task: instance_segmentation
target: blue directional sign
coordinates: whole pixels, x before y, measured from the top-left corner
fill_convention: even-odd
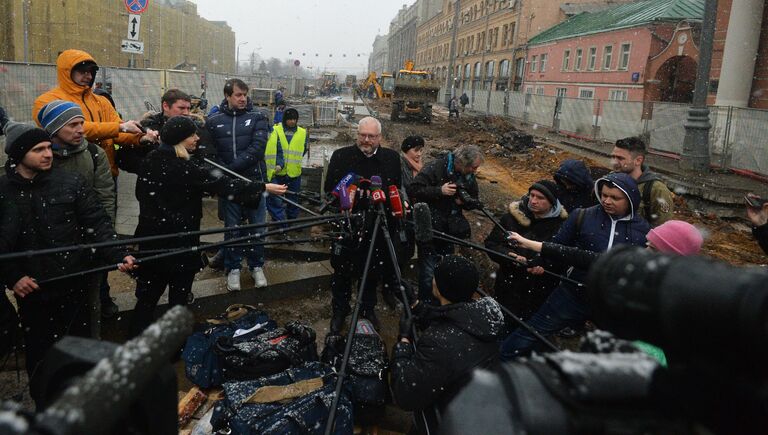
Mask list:
[[[135,14],[140,14],[144,12],[147,8],[150,0],[124,0],[124,4],[129,12]]]

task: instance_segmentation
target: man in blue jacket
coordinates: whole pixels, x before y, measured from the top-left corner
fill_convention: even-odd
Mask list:
[[[649,225],[637,212],[640,201],[640,195],[637,184],[631,176],[623,173],[611,173],[595,182],[595,192],[600,200],[600,204],[584,209],[577,209],[572,213],[552,240],[555,243],[595,252],[604,252],[619,244],[645,246],[647,233],[650,229]],[[549,335],[567,327],[579,327],[591,316],[591,310],[585,298],[585,288],[568,281],[561,281],[560,285],[555,289],[542,306],[531,318],[528,324],[543,335]],[[529,331],[519,327],[501,344],[501,357],[505,360],[528,354],[536,345],[536,339]],[[587,269],[573,267],[568,275],[572,279],[583,284],[588,273]]]
[[[214,140],[216,152],[221,163],[229,169],[254,181],[266,181],[266,168],[264,160],[265,147],[269,134],[269,121],[265,115],[253,109],[252,103],[248,97],[248,86],[240,79],[229,79],[224,86],[225,99],[221,103],[219,112],[207,119],[206,126]],[[226,198],[219,198],[221,211],[224,217],[225,227],[238,226],[245,218],[250,223],[264,223],[266,216],[266,201],[260,201],[257,207],[250,207],[233,202]],[[225,248],[224,253],[224,266],[227,271],[227,287],[231,292],[240,290],[240,270],[244,250],[237,248]],[[263,271],[264,261],[263,246],[255,246],[247,249],[245,253],[256,287],[267,287],[267,281]],[[245,231],[233,231],[225,233],[225,239],[247,235]]]

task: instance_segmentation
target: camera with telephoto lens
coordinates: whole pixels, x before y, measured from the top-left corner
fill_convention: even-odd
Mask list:
[[[664,350],[668,364],[665,368],[643,353],[629,350],[632,345],[627,341],[608,339],[606,334],[588,334],[580,352],[565,351],[540,355],[504,364],[493,371],[478,371],[445,409],[442,416],[441,433],[576,434],[768,434],[768,274],[764,270],[737,267],[701,257],[671,257],[635,247],[618,247],[603,255],[590,269],[587,296],[595,322],[621,339],[645,341]]]
[[[464,177],[458,176],[460,177],[452,177],[455,178],[451,181],[456,185],[456,196],[462,203],[461,208],[465,210],[472,210],[479,209],[483,208],[483,204],[478,199],[471,196],[467,189],[467,182]]]

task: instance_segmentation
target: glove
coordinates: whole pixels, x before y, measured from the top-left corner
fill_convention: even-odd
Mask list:
[[[529,258],[526,267],[530,268],[539,267],[544,267],[546,264],[544,260],[540,255],[536,255],[535,257]]]
[[[409,317],[404,313],[401,317],[399,324],[399,329],[398,340],[405,338],[409,340],[412,340],[413,321],[413,317]]]

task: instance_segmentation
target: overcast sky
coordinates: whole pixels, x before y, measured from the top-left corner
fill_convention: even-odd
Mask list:
[[[236,34],[237,44],[248,42],[240,47],[240,60],[247,59],[253,50],[263,58],[296,59],[301,61],[302,66],[312,66],[313,70],[332,69],[351,71],[365,71],[375,35],[387,33],[392,19],[403,4],[412,4],[415,0],[304,0],[282,1],[248,0],[192,0],[198,7],[198,13],[207,20],[226,21]]]

